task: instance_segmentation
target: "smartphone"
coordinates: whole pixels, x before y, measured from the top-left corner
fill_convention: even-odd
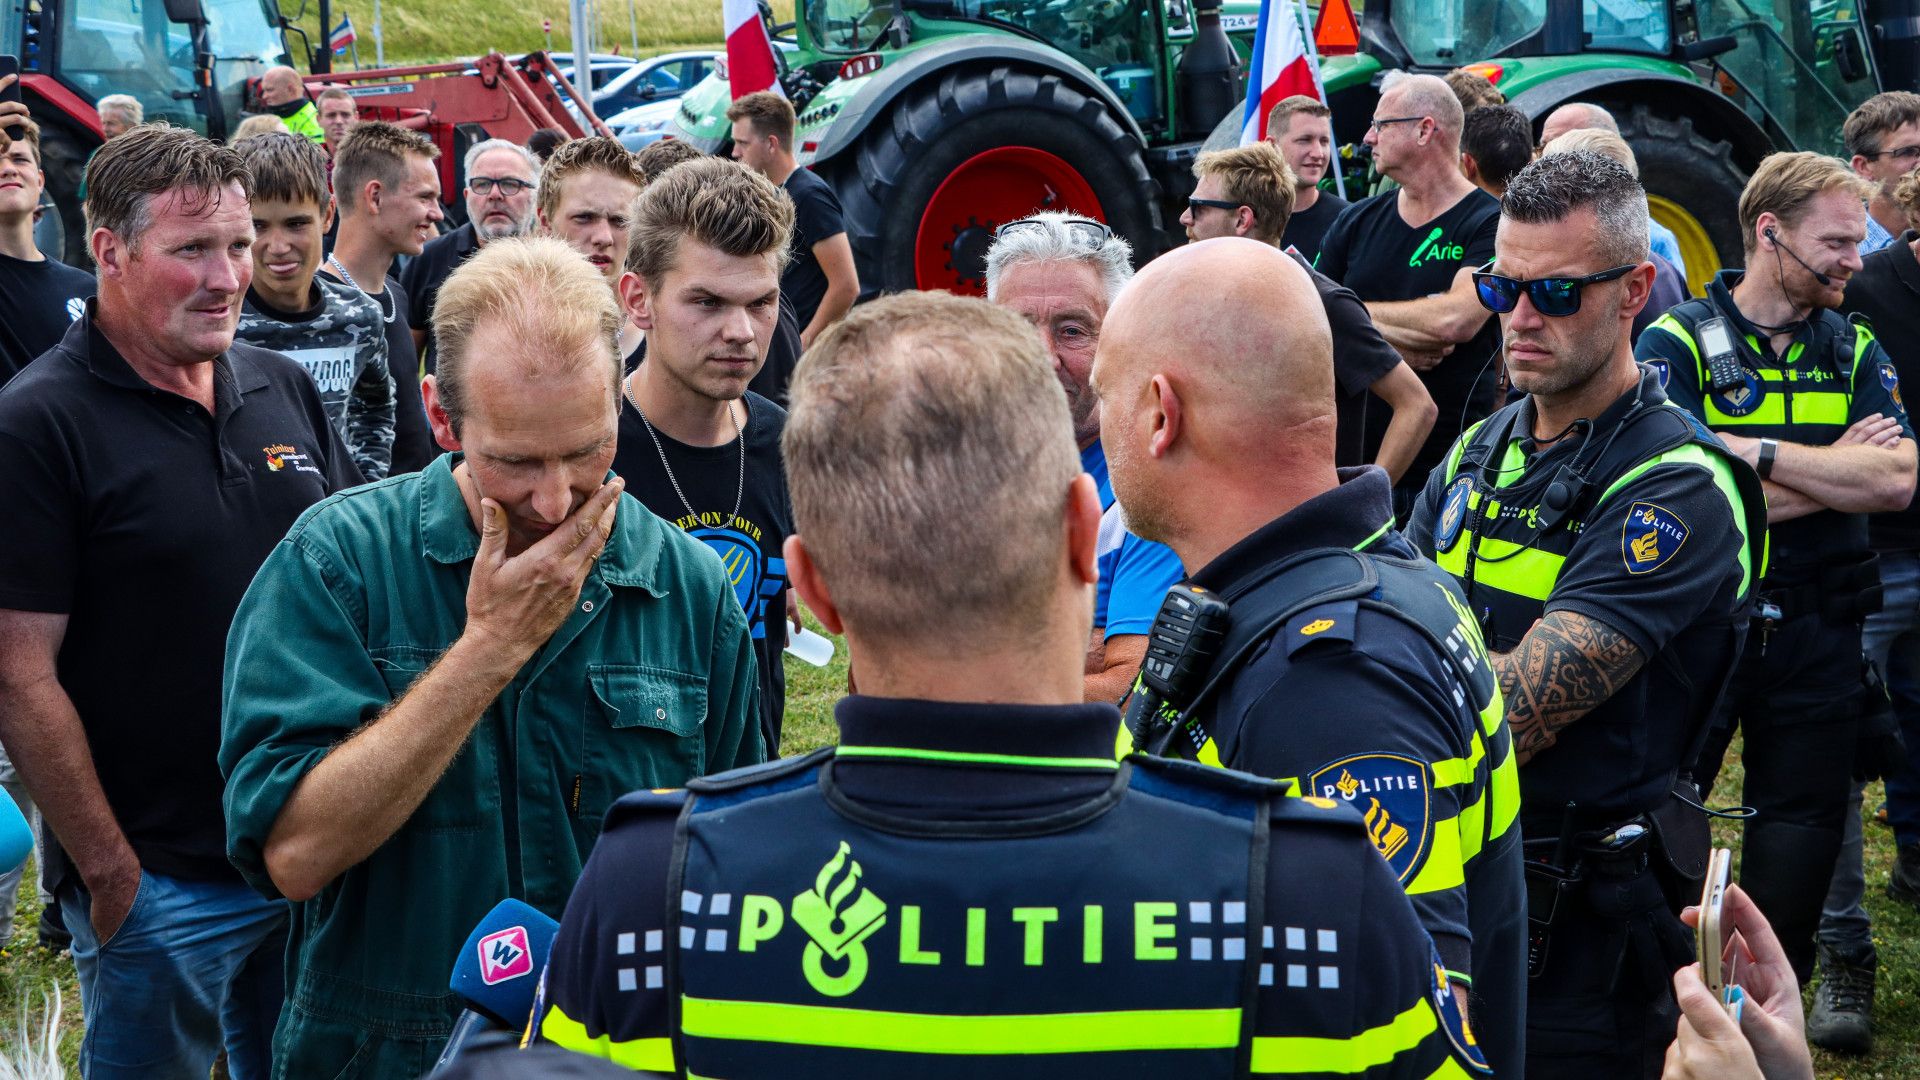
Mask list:
[[[13,82],[4,89],[0,89],[0,102],[18,102],[23,100],[22,88],[19,81],[20,66],[18,57],[13,55],[0,54],[0,80],[9,75],[14,76]],[[23,129],[15,125],[7,128],[6,133],[9,138],[19,137]]]
[[[1724,903],[1730,877],[1731,853],[1729,849],[1713,848],[1710,854],[1700,905],[1700,916],[1696,936],[1696,951],[1706,987],[1715,998],[1731,1006],[1728,990],[1731,973],[1723,966],[1728,953],[1730,927],[1725,924]]]

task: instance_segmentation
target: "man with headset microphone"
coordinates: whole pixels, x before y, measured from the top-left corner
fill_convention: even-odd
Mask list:
[[[1837,314],[1847,280],[1862,267],[1857,248],[1866,234],[1865,199],[1873,188],[1835,159],[1812,153],[1782,153],[1765,158],[1744,191],[1738,208],[1748,271],[1722,271],[1702,299],[1678,305],[1648,327],[1636,353],[1663,376],[1670,398],[1710,428],[1761,476],[1768,503],[1771,558],[1759,590],[1759,616],[1696,773],[1709,788],[1736,726],[1744,726],[1744,803],[1755,810],[1743,837],[1742,885],[1770,919],[1801,981],[1811,974],[1815,934],[1849,810],[1852,775],[1885,767],[1868,718],[1892,724],[1885,692],[1865,677],[1861,625],[1881,605],[1878,571],[1868,543],[1868,513],[1905,508],[1915,488],[1915,449],[1894,366],[1866,324]]]
[[[1666,399],[1657,374],[1634,363],[1630,329],[1652,286],[1644,191],[1626,167],[1594,153],[1577,151],[1541,158],[1517,174],[1504,194],[1493,263],[1474,275],[1478,300],[1499,316],[1509,378],[1526,396],[1464,432],[1432,475],[1411,516],[1408,535],[1459,581],[1483,627],[1507,709],[1519,770],[1529,905],[1528,1077],[1658,1075],[1678,1017],[1667,985],[1671,971],[1691,958],[1691,943],[1677,916],[1705,869],[1707,826],[1685,803],[1699,799],[1681,772],[1696,750],[1744,639],[1746,602],[1764,560],[1764,507],[1754,472]]]

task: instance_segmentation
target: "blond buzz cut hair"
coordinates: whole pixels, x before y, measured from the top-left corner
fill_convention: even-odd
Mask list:
[[[1859,176],[1837,159],[1811,151],[1773,153],[1763,159],[1743,190],[1738,206],[1738,215],[1743,234],[1744,253],[1750,263],[1758,248],[1757,226],[1760,215],[1771,213],[1787,227],[1796,225],[1809,202],[1828,191],[1845,191],[1864,202],[1877,190],[1873,183]]]
[[[1271,142],[1263,140],[1240,147],[1204,153],[1194,162],[1193,171],[1195,178],[1218,177],[1227,200],[1247,206],[1254,212],[1253,238],[1272,244],[1277,243],[1284,233],[1295,202],[1296,178],[1279,149]]]
[[[979,299],[932,292],[907,292],[862,305],[820,335],[795,371],[782,447],[796,527],[848,625],[864,636],[918,646],[969,640],[1017,640],[1039,626],[1054,596],[1065,550],[1065,510],[1071,485],[1081,470],[1066,398],[1038,333],[1016,313]],[[961,489],[973,494],[958,502],[950,496]]]
[[[682,239],[686,237],[733,257],[768,256],[777,272],[786,266],[795,213],[793,203],[782,188],[740,163],[714,156],[676,165],[644,189],[636,204],[625,268],[643,279],[650,289],[658,289],[665,275],[676,267]]]
[[[646,175],[635,161],[634,154],[616,139],[603,135],[569,140],[559,145],[540,169],[537,188],[537,209],[549,223],[557,216],[564,188],[569,178],[589,172],[602,172],[643,189],[647,183]]]
[[[514,364],[524,380],[570,376],[594,364],[602,365],[610,404],[623,374],[616,343],[623,316],[603,275],[566,243],[549,237],[523,237],[490,241],[449,276],[438,295],[431,318],[438,358],[434,377],[437,397],[456,433],[469,406],[467,387],[473,340],[482,327],[498,328],[507,340],[528,344],[481,362]]]
[[[1268,117],[1267,129],[1268,139],[1278,139],[1283,135],[1294,115],[1306,115],[1318,118],[1331,118],[1331,109],[1316,98],[1308,95],[1296,94],[1287,97],[1275,104]]]
[[[342,212],[356,209],[366,183],[377,180],[388,190],[396,189],[406,180],[407,158],[416,156],[431,161],[439,156],[438,146],[422,134],[385,121],[360,121],[350,129],[336,149],[331,180]]]

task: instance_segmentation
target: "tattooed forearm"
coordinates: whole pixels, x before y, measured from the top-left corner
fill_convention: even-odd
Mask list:
[[[1565,611],[1550,612],[1532,628],[1512,651],[1491,657],[1504,697],[1517,763],[1522,765],[1554,744],[1560,731],[1603,703],[1638,672],[1645,659],[1629,638],[1596,619]]]

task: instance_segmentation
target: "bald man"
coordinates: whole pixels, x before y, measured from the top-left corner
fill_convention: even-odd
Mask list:
[[[1403,515],[1417,497],[1424,480],[1463,428],[1490,413],[1496,404],[1498,330],[1475,297],[1471,273],[1492,258],[1500,203],[1466,179],[1458,167],[1464,114],[1454,92],[1439,77],[1394,72],[1387,77],[1367,135],[1376,168],[1401,186],[1353,205],[1327,231],[1317,269],[1361,297],[1376,328],[1418,374],[1440,412],[1396,489],[1396,507]],[[1368,422],[1362,459],[1376,461],[1387,424]]]
[[[291,67],[277,66],[269,69],[260,77],[258,95],[263,111],[282,119],[290,132],[304,136],[324,147],[326,143],[325,131],[320,124],[316,107],[309,98],[298,73]]]
[[[1620,137],[1621,131],[1617,120],[1605,107],[1585,102],[1573,102],[1558,107],[1548,115],[1543,125],[1541,138],[1537,146],[1537,153],[1543,155],[1547,147],[1562,135],[1578,130],[1598,130]],[[1676,233],[1648,214],[1650,252],[1670,262],[1684,290],[1687,271]],[[1631,168],[1638,174],[1637,165],[1629,164]],[[1639,328],[1635,329],[1637,339]]]
[[[1501,700],[1479,632],[1455,583],[1395,530],[1390,485],[1380,468],[1336,469],[1332,340],[1323,307],[1308,272],[1277,249],[1248,238],[1218,238],[1174,251],[1150,264],[1120,293],[1105,323],[1092,373],[1114,490],[1135,533],[1170,546],[1193,572],[1179,598],[1228,606],[1226,636],[1190,680],[1154,678],[1151,661],[1128,706],[1126,732],[1136,749],[1235,768],[1284,782],[1299,794],[1344,801],[1365,816],[1372,839],[1411,898],[1461,996],[1469,994],[1480,1046],[1500,1075],[1518,1075],[1524,1052],[1524,905],[1514,768]],[[1155,636],[1173,626],[1171,599]]]

